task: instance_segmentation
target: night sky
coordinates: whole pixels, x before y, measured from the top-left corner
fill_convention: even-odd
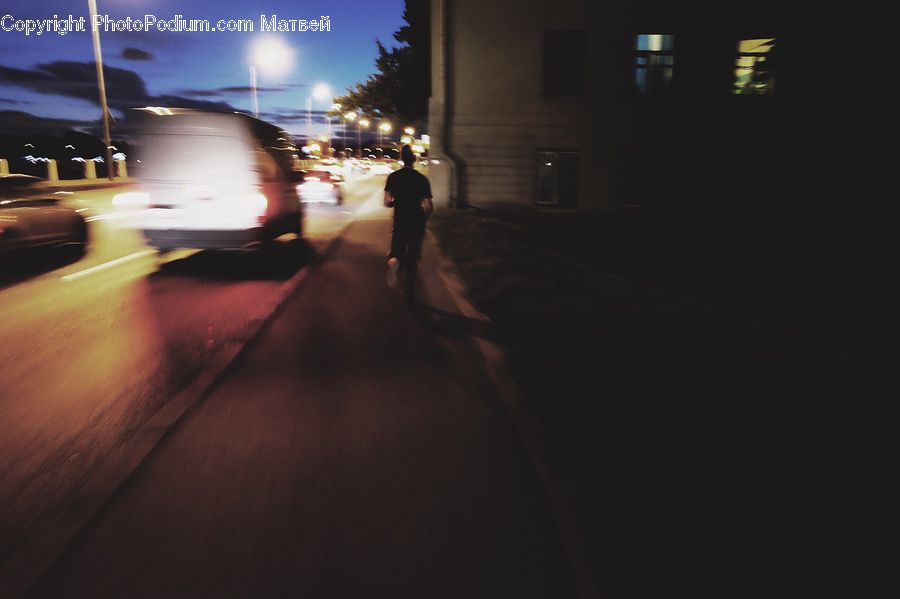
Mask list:
[[[306,131],[306,102],[313,84],[326,83],[337,96],[375,71],[376,38],[388,45],[395,44],[392,35],[402,24],[403,0],[225,0],[185,2],[181,0],[98,0],[98,12],[118,20],[128,16],[142,20],[147,13],[168,21],[180,13],[186,19],[207,19],[214,25],[220,19],[251,19],[255,32],[100,32],[109,103],[115,117],[126,107],[149,105],[216,107],[251,112],[248,69],[252,46],[260,36],[260,15],[309,20],[330,16],[331,32],[293,32],[273,34],[293,50],[292,64],[282,75],[258,71],[260,116],[298,134]],[[62,35],[51,31],[27,36],[22,32],[0,30],[0,113],[22,112],[39,117],[41,122],[53,121],[77,127],[100,118],[90,30]],[[88,17],[87,0],[4,0],[0,16],[11,15],[15,20],[75,17]],[[330,101],[313,100],[313,110],[329,109]]]

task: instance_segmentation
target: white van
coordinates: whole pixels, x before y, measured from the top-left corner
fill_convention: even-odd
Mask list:
[[[288,133],[270,124],[241,113],[217,113],[188,109],[149,107],[138,110],[138,136],[136,142],[140,157],[140,167],[137,177],[144,207],[136,216],[136,226],[141,229],[148,243],[161,251],[182,248],[224,249],[263,244],[287,233],[302,234],[302,209],[296,191],[296,182],[302,178],[302,173],[293,173],[291,166],[294,149]]]

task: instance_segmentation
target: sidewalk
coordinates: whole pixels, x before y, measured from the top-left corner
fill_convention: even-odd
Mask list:
[[[423,259],[423,306],[416,314],[407,310],[402,296],[386,287],[384,255],[390,227],[388,211],[379,210],[350,225],[334,254],[314,271],[257,342],[207,399],[190,411],[39,582],[30,597],[571,597],[570,575],[542,489],[504,411],[471,337],[480,327],[457,312],[441,278],[435,273],[436,259],[427,245]]]

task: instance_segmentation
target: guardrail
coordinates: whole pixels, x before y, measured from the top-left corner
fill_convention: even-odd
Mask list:
[[[307,159],[303,159],[295,158],[292,165],[294,170],[305,170],[310,169],[315,167],[317,160]]]
[[[43,159],[39,161],[45,165],[45,179],[50,182],[60,181],[57,161],[54,159]],[[73,179],[74,181],[81,180],[90,180],[97,179],[96,164],[93,160],[87,160],[83,162],[83,173],[81,179]],[[115,160],[115,177],[119,179],[128,179],[126,162],[123,160]],[[0,158],[0,175],[5,175],[10,174],[8,160],[4,158]]]

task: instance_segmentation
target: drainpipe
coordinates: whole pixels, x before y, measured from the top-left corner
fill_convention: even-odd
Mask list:
[[[440,145],[439,152],[449,165],[450,176],[449,187],[450,198],[449,207],[462,208],[466,207],[463,172],[464,160],[452,149],[450,135],[451,127],[453,90],[451,73],[452,69],[451,36],[452,32],[451,5],[452,0],[432,0],[432,32],[436,34],[437,44],[431,46],[437,60],[432,59],[432,70],[436,72],[437,90],[433,89],[433,99],[438,102],[440,125]]]

